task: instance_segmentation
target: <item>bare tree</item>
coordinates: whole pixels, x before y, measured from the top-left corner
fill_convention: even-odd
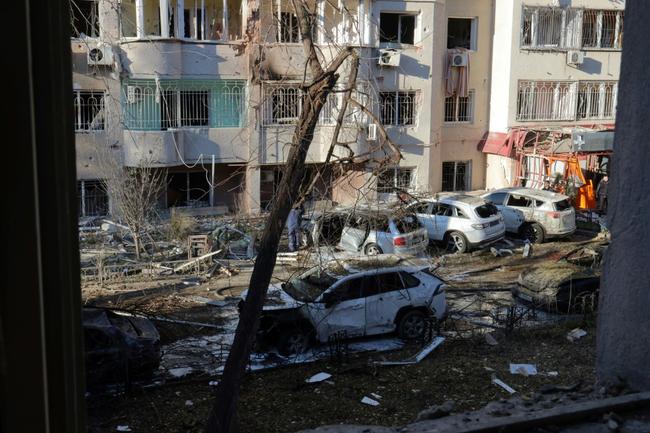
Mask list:
[[[165,190],[166,171],[153,166],[152,161],[143,158],[138,167],[123,167],[119,160],[113,152],[107,150],[99,153],[97,160],[103,183],[111,202],[111,215],[126,225],[131,233],[134,241],[137,260],[141,258],[142,242],[142,237],[156,215],[156,211],[158,199]]]
[[[350,73],[344,98],[343,111],[339,113],[335,135],[327,155],[327,163],[331,160],[335,146],[339,145],[338,135],[348,101],[352,102],[351,94],[356,80],[359,59],[356,51],[350,47],[343,47],[329,64],[324,65],[312,41],[315,11],[310,10],[306,0],[292,0],[293,8],[299,23],[305,62],[305,74],[301,105],[302,109],[293,134],[290,149],[282,178],[273,202],[269,218],[261,239],[259,250],[251,277],[247,296],[241,311],[234,339],[224,369],[222,379],[217,388],[214,404],[211,409],[206,427],[206,433],[229,433],[237,431],[237,417],[236,412],[239,396],[240,383],[247,366],[253,341],[276,260],[279,241],[290,210],[313,185],[315,181],[305,178],[305,161],[321,111],[329,96],[334,90],[339,78],[339,71],[346,61],[350,62]],[[393,158],[399,160],[402,156],[391,142],[388,147],[393,151]],[[339,160],[346,162],[355,162],[354,155]],[[383,140],[389,141],[385,131],[379,126]],[[364,108],[360,103],[353,103]]]

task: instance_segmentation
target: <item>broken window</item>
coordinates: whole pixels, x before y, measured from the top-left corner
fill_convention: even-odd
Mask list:
[[[403,14],[382,12],[380,15],[380,42],[383,43],[414,44],[415,39],[416,15],[412,14]]]
[[[380,92],[380,117],[383,125],[394,126],[406,126],[415,124],[416,114],[416,101],[417,91],[397,91],[395,92]]]
[[[407,191],[411,190],[414,170],[413,168],[394,167],[383,170],[378,174],[377,183],[377,193],[392,193],[398,191]]]
[[[577,95],[577,82],[531,81],[520,81],[519,85],[517,115],[517,120],[521,121],[540,120],[574,120]]]
[[[74,110],[74,123],[76,132],[84,132],[105,130],[104,111],[104,91],[100,90],[78,90],[73,92]]]
[[[444,121],[451,123],[471,123],[473,119],[474,90],[470,90],[467,96],[464,97],[456,95],[445,98],[445,108]]]
[[[466,191],[471,189],[471,161],[449,161],[443,162],[442,171],[442,191]]]
[[[476,50],[476,28],[477,20],[474,18],[448,18],[447,37],[447,49],[460,48],[464,48],[470,50]]]
[[[506,204],[507,206],[522,207],[532,207],[535,205],[535,201],[532,199],[524,196],[514,195],[510,195]]]
[[[578,98],[577,117],[580,119],[615,119],[617,92],[617,82],[609,81],[611,82],[580,82],[579,87]]]
[[[568,49],[589,48],[587,49],[609,48],[620,49],[622,45],[623,25],[623,11],[607,10],[588,10],[552,7],[524,7],[521,28],[521,47],[529,49],[551,49],[555,48]]]
[[[101,180],[82,180],[77,182],[77,186],[78,206],[79,216],[103,216],[108,214],[109,207],[108,195]]]
[[[582,46],[585,48],[603,48],[622,49],[623,21],[623,11],[605,10],[585,10],[583,14],[582,31]]]
[[[82,37],[82,35],[90,37],[99,37],[98,4],[97,0],[71,0],[70,2],[71,36],[75,38]]]
[[[244,123],[245,81],[241,80],[158,80],[125,80],[123,87],[123,110],[126,127],[133,130],[165,130],[170,128],[191,127],[240,127]]]

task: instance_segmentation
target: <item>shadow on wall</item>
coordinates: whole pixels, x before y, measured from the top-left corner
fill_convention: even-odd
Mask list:
[[[579,69],[583,72],[590,74],[601,74],[602,68],[602,62],[596,60],[592,58],[585,57],[583,63]]]

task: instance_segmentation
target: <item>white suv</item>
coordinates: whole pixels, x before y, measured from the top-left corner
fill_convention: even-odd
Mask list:
[[[428,264],[411,262],[393,255],[386,255],[381,258],[369,257],[345,261],[336,261],[312,268],[282,284],[274,284],[269,287],[256,338],[258,348],[263,349],[267,346],[277,348],[279,353],[286,356],[305,352],[314,340],[325,344],[334,334],[350,338],[397,332],[400,337],[407,339],[416,339],[424,337],[428,328],[428,321],[443,320],[446,315],[446,303],[443,282],[431,273]],[[247,294],[245,290],[240,301],[240,309]]]
[[[507,231],[520,234],[526,239],[534,243],[541,243],[546,239],[567,236],[572,234],[576,231],[575,212],[568,196],[553,192],[528,188],[513,188],[501,188],[484,194],[483,198],[496,206],[504,216]]]
[[[432,198],[419,201],[409,206],[408,210],[416,214],[420,222],[427,230],[429,239],[433,241],[443,241],[449,251],[462,253],[479,246],[487,245],[502,239],[505,234],[505,227],[503,218],[496,207],[479,197],[460,194],[443,195],[436,199]]]

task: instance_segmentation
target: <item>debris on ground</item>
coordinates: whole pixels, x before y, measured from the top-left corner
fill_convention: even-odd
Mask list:
[[[418,363],[428,356],[432,351],[445,341],[445,337],[435,337],[431,342],[422,348],[422,350],[412,357],[408,359],[400,361],[379,361],[373,362],[374,365],[385,366],[409,365]]]
[[[514,375],[516,374],[526,376],[530,376],[537,375],[537,366],[530,364],[516,364],[510,363],[510,373]]]
[[[493,375],[492,379],[492,383],[499,386],[509,393],[510,394],[515,394],[516,392],[514,389],[501,380],[496,377],[496,375]]]
[[[316,383],[324,381],[332,377],[332,375],[325,372],[321,372],[315,375],[314,375],[306,380],[307,383]]]
[[[453,400],[449,400],[440,405],[436,405],[419,412],[417,417],[416,422],[441,418],[450,415],[455,409],[455,403]]]
[[[567,334],[567,339],[572,342],[573,342],[587,335],[587,332],[582,329],[578,328],[576,328],[572,330]]]
[[[365,396],[361,399],[361,403],[372,406],[379,406],[380,404],[380,402],[369,397]]]

